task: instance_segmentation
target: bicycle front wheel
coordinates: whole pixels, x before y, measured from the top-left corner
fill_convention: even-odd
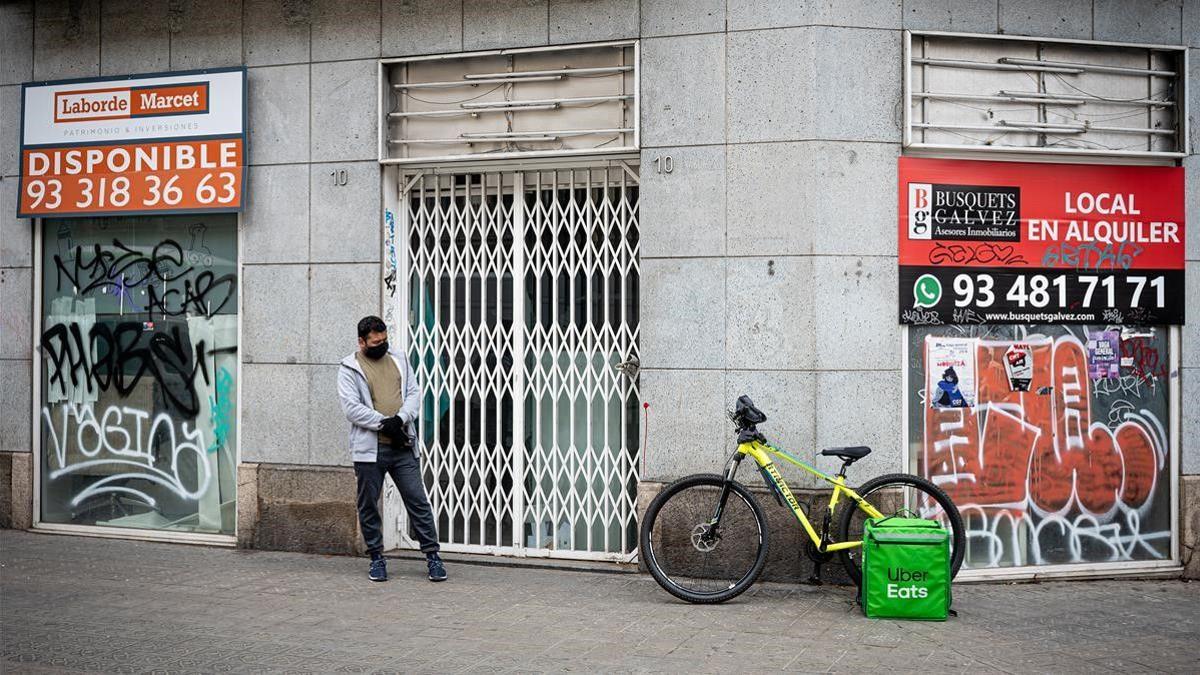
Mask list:
[[[966,548],[965,530],[959,512],[946,493],[926,479],[910,474],[889,474],[872,479],[855,491],[886,516],[911,512],[922,518],[938,521],[950,534],[951,578],[957,574],[962,564]],[[863,537],[863,527],[868,517],[853,500],[846,499],[843,503],[839,526],[840,541],[861,541]],[[847,573],[857,585],[861,585],[861,572],[862,552],[860,547],[839,551],[840,556]]]
[[[644,517],[640,534],[640,550],[642,558],[654,579],[672,595],[692,603],[719,603],[735,597],[750,587],[760,574],[766,560],[768,535],[767,523],[762,509],[747,489],[738,483],[730,481],[728,494],[718,521],[714,519],[726,480],[721,475],[699,474],[680,479],[667,487],[652,501]]]

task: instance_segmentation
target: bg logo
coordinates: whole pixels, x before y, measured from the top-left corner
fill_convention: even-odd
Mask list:
[[[908,238],[915,240],[1020,241],[1020,191],[1019,187],[999,186],[908,183]]]
[[[931,224],[932,212],[932,185],[923,183],[908,183],[908,235],[909,239],[927,240],[932,238]]]

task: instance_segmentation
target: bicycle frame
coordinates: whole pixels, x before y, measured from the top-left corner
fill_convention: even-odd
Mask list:
[[[782,450],[760,440],[741,443],[730,459],[726,471],[726,483],[732,482],[740,462],[747,456],[753,459],[759,468],[769,489],[773,489],[789,507],[815,546],[822,552],[833,552],[862,546],[862,541],[832,542],[828,539],[830,522],[837,504],[842,496],[852,500],[871,518],[881,518],[885,515],[845,484],[845,464],[836,476],[831,476],[813,467]],[[780,458],[832,485],[832,491],[821,535],[817,532],[775,465],[772,455]],[[719,519],[728,495],[728,486],[722,492],[714,518],[714,523]]]

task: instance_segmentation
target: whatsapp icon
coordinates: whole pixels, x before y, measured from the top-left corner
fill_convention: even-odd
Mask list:
[[[914,307],[921,308],[927,308],[935,306],[940,299],[942,292],[942,287],[940,282],[937,277],[931,274],[924,274],[916,279],[913,290],[914,298]]]

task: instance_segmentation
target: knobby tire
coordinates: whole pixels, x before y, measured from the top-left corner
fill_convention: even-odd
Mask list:
[[[757,501],[745,487],[736,481],[730,481],[730,491],[729,502],[738,497],[748,505],[758,525],[760,536],[757,554],[752,566],[740,580],[727,589],[717,593],[700,593],[678,586],[661,568],[652,541],[656,521],[663,508],[672,498],[685,490],[699,486],[710,486],[718,491],[725,485],[725,477],[714,474],[695,474],[677,480],[669,485],[653,499],[644,516],[640,532],[639,542],[642,558],[655,581],[675,597],[696,604],[710,604],[724,602],[744,593],[757,579],[766,563],[769,535],[766,517]],[[712,505],[715,511],[715,500]]]

